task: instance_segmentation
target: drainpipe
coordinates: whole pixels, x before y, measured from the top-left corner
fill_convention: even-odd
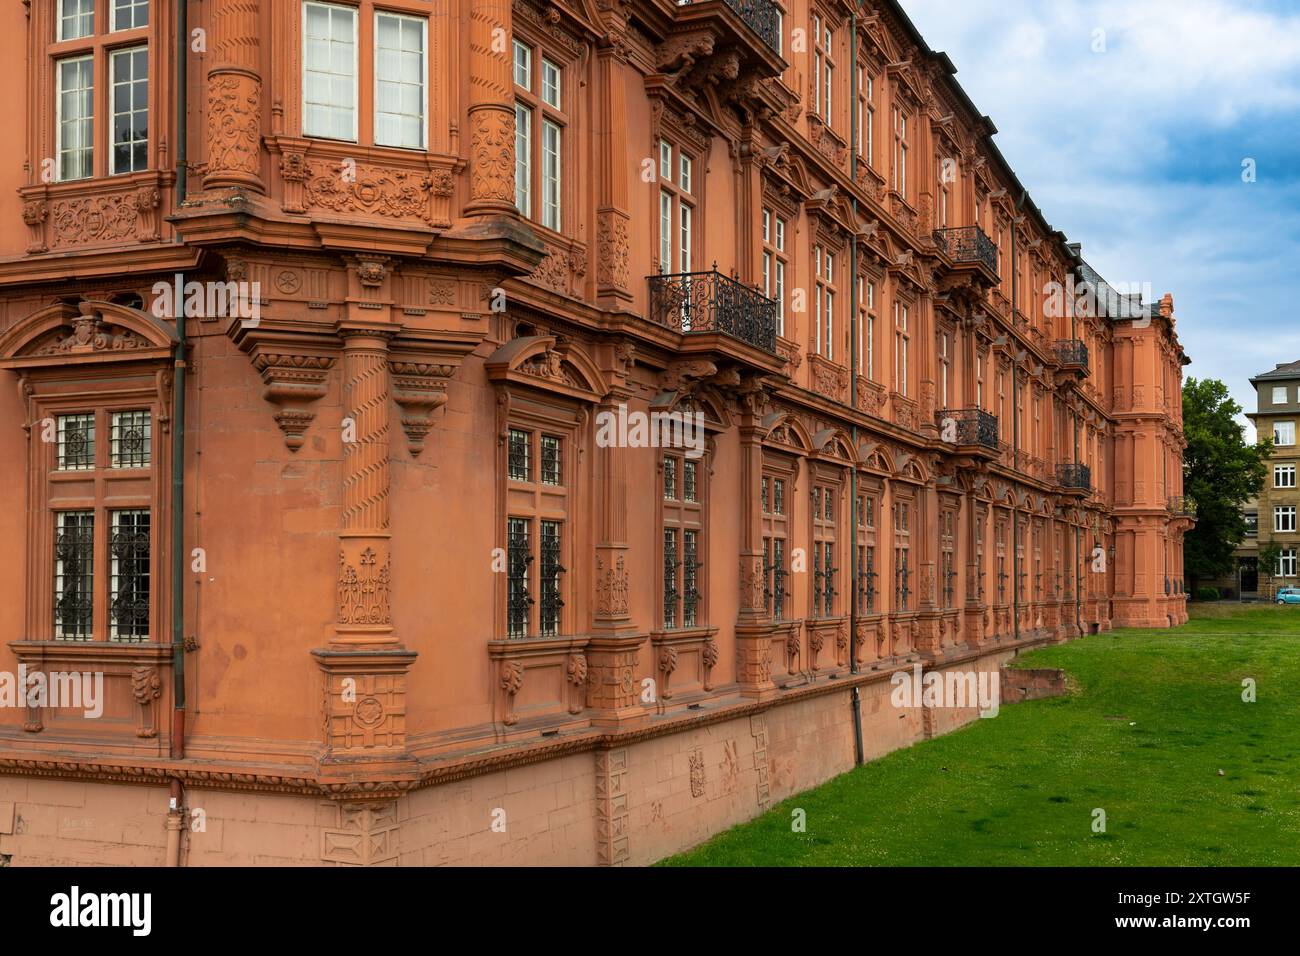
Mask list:
[[[858,582],[861,571],[858,560],[857,531],[860,520],[858,509],[858,472],[855,464],[850,471],[850,625],[849,643],[850,655],[850,673],[856,676],[859,672],[857,659],[858,647],[857,624],[860,611],[858,604]],[[852,236],[850,244],[850,385],[850,406],[856,413],[858,392],[858,318],[857,243],[856,236]],[[850,17],[850,107],[851,127],[850,176],[856,182],[858,130],[856,103],[858,95],[857,72],[856,12]],[[859,686],[855,684],[851,690],[852,722],[854,731],[855,765],[860,767],[864,762],[864,749],[861,716],[861,698]],[[851,439],[855,456],[858,448],[858,428],[855,420],[851,426]],[[857,201],[854,197],[852,207],[856,227]]]
[[[184,828],[183,791],[180,779],[173,779],[171,783],[168,811],[166,821],[166,857],[165,866],[169,868],[180,867],[181,834]]]
[[[1082,637],[1081,602],[1079,569],[1080,559],[1080,534],[1077,526],[1073,529],[1074,547],[1074,595],[1076,626],[1078,632]],[[1074,413],[1071,417],[1073,429],[1073,459],[1077,466],[1080,459],[1080,432],[1078,415]],[[1071,339],[1075,339],[1077,335],[1077,318],[1074,312],[1073,304],[1071,304]]]
[[[171,738],[171,756],[177,759],[184,758],[185,745],[184,610],[185,553],[184,548],[184,507],[186,344],[184,307],[178,304],[175,316],[177,343],[174,362],[172,449],[172,623],[174,702]],[[187,168],[188,20],[187,0],[176,0],[176,142],[177,146],[175,195],[177,212],[185,201]],[[170,860],[171,822],[169,818],[169,856]],[[173,781],[174,790],[179,789],[179,781]]]

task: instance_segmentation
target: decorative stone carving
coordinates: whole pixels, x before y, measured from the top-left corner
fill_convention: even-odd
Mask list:
[[[499,683],[506,696],[505,703],[505,713],[501,722],[508,726],[514,725],[518,719],[514,711],[515,697],[522,687],[524,676],[524,668],[522,662],[515,660],[503,660],[500,665],[499,676]]]
[[[427,222],[432,221],[429,199],[431,185],[429,177],[420,172],[359,164],[355,168],[355,179],[350,182],[339,164],[320,160],[307,162],[307,177],[304,190],[307,206],[332,210],[336,212],[378,216],[399,219],[417,219]]]
[[[157,736],[156,715],[156,702],[161,695],[162,681],[157,667],[145,666],[134,667],[131,674],[132,693],[139,710],[139,719],[135,736],[142,738],[153,738]]]
[[[80,197],[59,200],[54,203],[52,214],[53,242],[54,247],[122,241],[135,237],[139,215],[134,194],[111,195]]]
[[[569,714],[578,714],[582,710],[584,698],[583,688],[588,678],[588,666],[586,656],[582,654],[571,654],[568,660],[566,670],[566,681],[575,688],[575,693],[571,694],[571,701],[569,708]]]
[[[702,651],[702,659],[704,670],[704,677],[703,686],[705,691],[713,690],[712,673],[719,659],[719,647],[715,639],[710,637],[705,641]]]
[[[401,409],[401,423],[408,442],[408,449],[414,458],[423,452],[426,435],[432,429],[432,414],[447,401],[447,381],[454,372],[453,366],[395,360],[390,362],[394,399]]]
[[[387,560],[380,566],[375,551],[367,547],[362,553],[357,566],[350,564],[345,553],[340,550],[340,572],[338,584],[337,622],[341,624],[391,624],[390,599],[390,564]]]
[[[628,612],[628,579],[624,557],[620,554],[613,567],[606,567],[603,558],[598,556],[596,562],[597,590],[597,615],[602,616],[625,616]]]
[[[253,354],[253,366],[260,373],[265,386],[263,397],[278,408],[273,418],[284,434],[286,446],[292,451],[296,451],[303,445],[305,432],[315,418],[315,413],[306,407],[326,395],[326,377],[335,360],[330,356],[262,351],[258,349]]]

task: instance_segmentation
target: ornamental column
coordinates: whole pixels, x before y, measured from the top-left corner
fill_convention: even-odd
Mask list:
[[[470,135],[470,203],[464,208],[467,216],[515,215],[515,119],[512,90],[512,13],[510,0],[472,0],[469,16],[469,91],[468,124]]]
[[[772,625],[765,599],[766,570],[763,562],[761,497],[762,457],[764,392],[756,380],[743,382],[739,397],[740,487],[739,611],[735,629],[738,684],[743,696],[762,699],[776,694],[772,678]]]
[[[260,56],[260,0],[215,0],[212,10],[213,66],[208,72],[206,109],[207,171],[203,188],[243,187],[264,193],[261,177],[261,133],[262,87]]]
[[[351,773],[360,764],[382,779],[402,778],[414,772],[414,762],[406,752],[406,673],[417,654],[403,646],[394,628],[390,599],[392,582],[389,504],[390,398],[389,343],[398,328],[388,322],[383,295],[391,279],[384,260],[362,255],[349,262],[348,317],[336,326],[342,340],[343,408],[341,432],[344,460],[343,512],[338,538],[338,570],[333,634],[326,647],[312,651],[324,675],[324,765],[346,762]]]

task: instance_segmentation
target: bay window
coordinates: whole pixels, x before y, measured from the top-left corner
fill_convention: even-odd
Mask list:
[[[565,134],[568,123],[567,102],[563,68],[541,48],[517,37],[512,43],[516,125],[516,204],[523,215],[556,232],[564,231],[563,189]]]

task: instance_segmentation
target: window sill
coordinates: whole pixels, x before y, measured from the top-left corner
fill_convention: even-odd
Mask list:
[[[170,186],[176,179],[173,171],[147,170],[139,172],[25,186],[18,191],[23,202],[22,217],[29,230],[27,253],[31,255],[78,248],[161,241],[161,215],[170,213],[163,205],[170,204]]]

